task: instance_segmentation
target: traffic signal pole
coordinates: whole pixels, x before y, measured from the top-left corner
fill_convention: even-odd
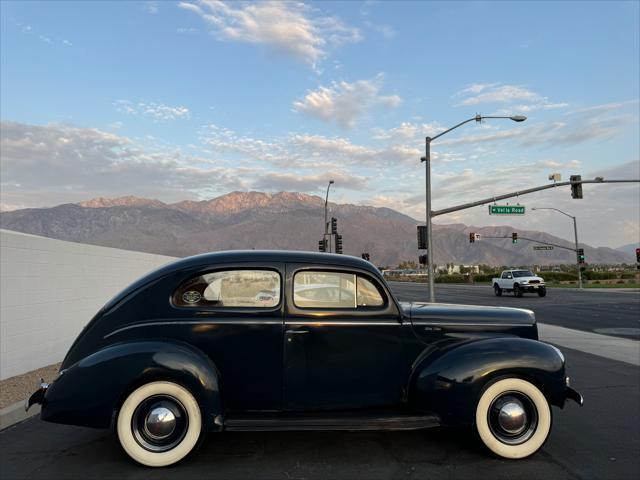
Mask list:
[[[579,289],[583,289],[583,287],[581,267],[580,259],[578,257],[578,252],[579,246],[578,239],[577,226],[576,217],[572,216],[574,228],[575,243],[576,255],[577,269],[578,275]]]
[[[640,183],[640,179],[605,180],[603,179],[595,179],[593,180],[588,180],[557,182],[510,193],[491,197],[481,200],[451,207],[431,212],[431,217],[433,217],[466,209],[495,202],[499,200],[522,196],[523,195],[557,187],[573,185],[575,183],[579,183],[583,184],[588,183]]]

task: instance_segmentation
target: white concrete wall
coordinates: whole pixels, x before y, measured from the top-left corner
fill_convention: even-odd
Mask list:
[[[117,293],[142,275],[175,259],[171,257],[63,241],[0,229],[0,380],[61,361],[71,344],[83,327],[104,304]]]

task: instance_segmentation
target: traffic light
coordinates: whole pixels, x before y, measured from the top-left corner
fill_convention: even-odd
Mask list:
[[[362,259],[367,260],[365,261],[370,261],[370,257],[369,253],[365,252],[363,253],[362,254]]]
[[[570,176],[570,178],[571,183],[572,181],[571,188],[571,195],[573,199],[582,199],[583,197],[582,187],[582,183],[580,183],[581,179],[581,175],[574,175]]]
[[[577,260],[579,264],[584,264],[585,262],[585,258],[584,249],[582,248],[578,248],[577,251]]]
[[[320,252],[326,252],[327,250],[327,242],[326,238],[324,238],[318,242],[318,248]]]
[[[337,234],[337,219],[334,217],[332,217],[331,220],[331,233],[333,234]]]
[[[427,235],[426,226],[422,225],[418,225],[417,227],[418,249],[427,249]]]
[[[335,240],[335,252],[338,254],[342,254],[343,252],[343,246],[342,235],[336,235]]]
[[[427,255],[425,254],[419,256],[419,264],[424,265],[428,264],[427,263]]]
[[[640,263],[640,248],[636,248],[635,250],[636,254],[636,261]]]
[[[469,241],[470,243],[474,243],[475,241],[475,232],[474,234],[473,232],[469,234]]]
[[[515,232],[513,232],[512,235],[512,242],[513,244],[517,244],[518,242],[518,234]]]

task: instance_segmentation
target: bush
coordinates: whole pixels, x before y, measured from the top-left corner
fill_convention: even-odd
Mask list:
[[[464,276],[462,275],[440,275],[436,277],[435,278],[435,283],[465,283],[466,281]]]
[[[635,278],[635,274],[634,273],[630,273],[626,272],[620,275],[620,278],[625,279],[633,279]]]
[[[501,272],[494,272],[496,273],[483,274],[473,275],[473,278],[474,282],[491,282],[492,279],[500,276]]]
[[[615,279],[619,276],[614,272],[602,272],[588,271],[583,274],[586,279],[591,280],[600,280]]]
[[[577,281],[578,278],[576,273],[566,272],[554,272],[548,271],[550,272],[540,272],[538,275],[548,282],[559,281]]]
[[[622,280],[617,280],[616,284],[617,283],[618,284],[622,284],[626,283],[625,280],[620,279]]]

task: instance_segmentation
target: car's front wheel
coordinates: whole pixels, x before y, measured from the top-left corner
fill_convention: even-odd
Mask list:
[[[479,435],[485,446],[500,457],[511,459],[518,459],[528,457],[537,451],[543,445],[547,438],[551,428],[552,419],[550,407],[545,397],[539,389],[530,382],[517,378],[507,378],[495,382],[485,389],[480,398],[476,410],[476,427]]]
[[[541,297],[545,297],[547,292],[546,291],[546,287],[539,287],[538,291],[538,295]]]
[[[496,296],[502,296],[502,288],[497,284],[495,284],[494,287],[494,292]]]
[[[156,467],[168,466],[179,461],[189,454],[196,445],[201,435],[202,425],[200,408],[194,396],[185,388],[172,382],[160,381],[145,384],[133,391],[123,403],[118,414],[116,428],[120,443],[127,454],[137,462],[147,466]]]

